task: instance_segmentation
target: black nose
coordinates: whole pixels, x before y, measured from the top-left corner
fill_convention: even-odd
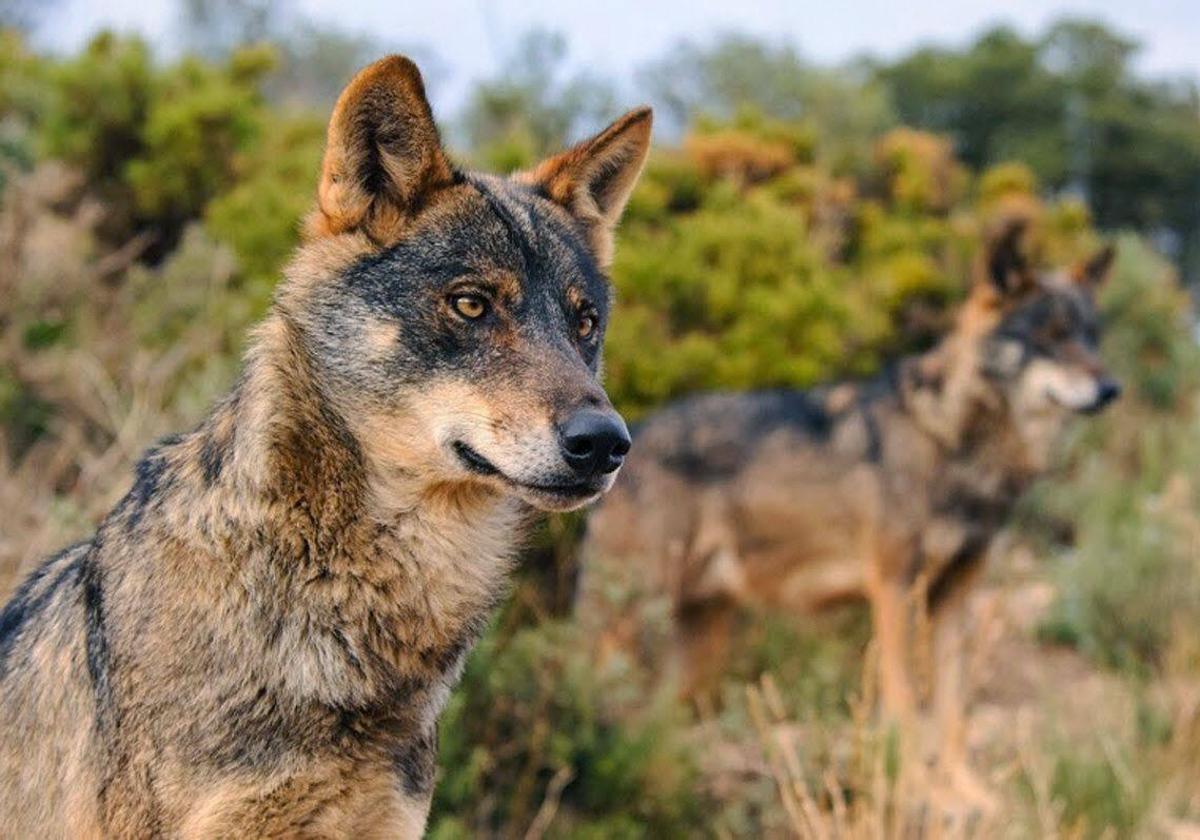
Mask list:
[[[576,411],[559,429],[560,442],[563,458],[578,475],[590,477],[613,472],[620,466],[631,445],[628,429],[620,416],[614,412],[589,408]]]
[[[1120,384],[1113,379],[1105,378],[1099,382],[1096,406],[1097,410],[1106,406],[1119,397],[1122,391]]]

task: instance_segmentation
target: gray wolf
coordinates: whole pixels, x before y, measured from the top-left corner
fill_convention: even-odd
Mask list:
[[[241,379],[194,431],[163,440],[142,458],[131,489],[90,538],[46,561],[21,584],[0,616],[0,808],[6,837],[133,838],[165,837],[416,837],[423,832],[434,782],[437,720],[467,654],[501,595],[521,531],[534,510],[573,510],[610,487],[629,444],[627,430],[598,383],[601,343],[609,313],[608,271],[614,227],[648,153],[650,110],[634,110],[591,139],[510,179],[455,168],[444,153],[416,66],[396,55],[364,69],[343,92],[332,114],[316,204],[268,316],[254,333]]]
[[[1100,411],[1120,393],[1098,356],[1099,327],[1093,298],[1114,257],[1110,248],[1076,268],[1039,273],[1023,252],[1026,222],[1011,218],[995,232],[979,261],[977,276],[948,333],[931,351],[901,359],[873,381],[835,384],[810,391],[785,390],[701,395],[664,407],[636,430],[634,451],[614,489],[588,520],[578,607],[581,620],[599,627],[600,655],[643,648],[635,605],[657,597],[670,618],[675,675],[687,695],[709,687],[725,656],[735,611],[744,606],[806,611],[849,598],[869,599],[877,642],[882,707],[887,717],[911,729],[918,706],[914,628],[923,615],[930,621],[935,672],[932,703],[946,768],[970,788],[963,758],[960,648],[963,601],[996,534],[1005,525],[1019,496],[1047,467],[1058,435],[1075,415]]]

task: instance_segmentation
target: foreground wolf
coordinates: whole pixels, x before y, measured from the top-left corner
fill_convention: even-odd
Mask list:
[[[519,527],[531,509],[564,510],[580,506],[609,488],[630,442],[596,378],[610,295],[606,280],[612,230],[647,155],[652,115],[645,109],[631,112],[593,139],[511,180],[465,173],[447,162],[414,64],[393,56],[365,69],[342,94],[331,119],[316,208],[268,317],[256,331],[239,384],[195,431],[163,441],[140,461],[133,488],[90,539],[47,561],[23,583],[0,616],[0,835],[21,838],[415,837],[423,831],[433,783],[437,720],[467,653],[502,593]]]
[[[1073,414],[1099,411],[1120,393],[1097,357],[1098,328],[1092,293],[1108,271],[1113,252],[1106,250],[1075,271],[1038,275],[1021,254],[1023,222],[1013,221],[995,236],[953,330],[931,352],[902,360],[877,380],[804,392],[785,390],[701,396],[673,404],[648,419],[638,433],[634,453],[613,490],[589,521],[579,608],[582,621],[602,626],[602,648],[630,648],[643,631],[620,600],[631,594],[665,599],[672,617],[685,692],[705,686],[719,666],[737,606],[754,604],[801,611],[856,595],[869,597],[878,640],[881,697],[886,713],[907,724],[916,708],[910,635],[916,614],[929,611],[937,669],[934,704],[949,766],[960,763],[959,622],[962,597],[1022,490],[1045,469],[1058,433]]]

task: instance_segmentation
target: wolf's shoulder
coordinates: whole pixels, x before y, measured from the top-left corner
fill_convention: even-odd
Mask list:
[[[78,585],[84,560],[94,546],[93,538],[69,546],[43,561],[24,578],[0,611],[0,679],[8,670],[8,661],[14,650],[37,622],[45,620],[51,604]]]

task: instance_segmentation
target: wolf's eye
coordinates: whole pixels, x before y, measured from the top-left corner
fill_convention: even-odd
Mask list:
[[[480,295],[474,294],[457,294],[452,297],[450,302],[455,311],[461,316],[469,320],[477,320],[483,317],[488,311],[488,301]]]
[[[598,325],[598,319],[595,313],[591,311],[585,311],[580,315],[577,327],[577,332],[580,339],[586,340],[592,337],[595,332]]]
[[[1064,318],[1059,317],[1052,321],[1047,330],[1048,336],[1051,341],[1058,342],[1062,342],[1068,340],[1072,335],[1072,325]]]

